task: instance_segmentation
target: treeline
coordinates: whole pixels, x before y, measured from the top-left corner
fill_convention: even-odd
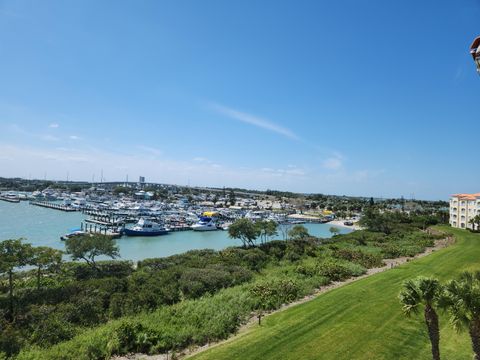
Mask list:
[[[410,217],[400,221],[395,218],[393,230],[388,233],[375,229],[360,231],[327,239],[320,239],[309,236],[287,241],[272,241],[244,248],[232,247],[220,251],[197,250],[164,258],[146,259],[133,266],[131,262],[117,261],[81,263],[63,262],[42,271],[40,287],[35,269],[11,273],[15,291],[9,292],[9,274],[4,274],[0,283],[0,309],[8,309],[12,299],[13,311],[4,311],[1,318],[0,352],[5,357],[21,359],[104,359],[116,354],[125,354],[131,352],[157,353],[174,352],[193,345],[199,345],[225,338],[236,331],[243,322],[255,313],[261,319],[262,314],[311,293],[320,286],[364,274],[368,268],[382,266],[382,259],[400,256],[412,256],[423,251],[439,237],[420,231],[419,221]],[[0,252],[0,263],[6,259],[4,252]]]

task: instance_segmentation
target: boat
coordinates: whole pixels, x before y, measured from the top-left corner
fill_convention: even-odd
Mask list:
[[[86,232],[79,228],[72,228],[74,229],[70,229],[69,233],[66,234],[60,237],[61,240],[64,241],[74,236],[86,235],[87,234]]]
[[[131,228],[124,228],[124,234],[128,236],[153,236],[164,235],[168,233],[168,230],[162,225],[149,220],[141,218],[136,225]]]
[[[0,194],[0,199],[8,202],[15,203],[19,203],[20,201],[19,195],[13,192],[8,192],[4,194]]]
[[[218,226],[218,229],[226,231],[228,231],[230,226],[231,225],[233,224],[230,222],[226,223],[224,223]]]
[[[197,231],[208,231],[217,230],[217,227],[212,217],[206,217],[202,216],[197,223],[191,226],[192,230]]]

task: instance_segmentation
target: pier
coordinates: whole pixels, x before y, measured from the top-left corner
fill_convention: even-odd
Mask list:
[[[82,210],[78,208],[73,208],[73,207],[61,204],[45,201],[30,201],[29,205],[33,205],[52,209],[68,212],[74,212]]]
[[[168,227],[169,232],[185,231],[192,230],[191,226],[187,225],[183,226],[176,226]]]
[[[82,221],[81,226],[81,230],[86,232],[90,234],[97,234],[109,236],[113,238],[119,238],[122,236],[122,232],[109,229],[108,227],[100,226],[97,227],[97,224],[89,224],[85,223],[85,225]]]

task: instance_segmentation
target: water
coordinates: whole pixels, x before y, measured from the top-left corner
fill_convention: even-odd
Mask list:
[[[60,236],[65,234],[72,228],[78,228],[85,216],[80,212],[66,212],[30,205],[24,201],[17,203],[11,203],[0,201],[0,240],[21,238],[35,246],[48,246],[65,251],[64,243],[60,240]],[[174,232],[167,235],[156,237],[125,237],[116,240],[119,247],[122,258],[135,261],[147,258],[164,257],[194,249],[203,249],[207,248],[218,250],[231,246],[241,246],[241,241],[229,238],[228,231],[220,231],[200,232],[186,231]],[[311,235],[325,238],[330,237],[329,224],[304,224]],[[340,227],[341,233],[346,233],[352,230]],[[281,238],[280,231],[277,238]]]

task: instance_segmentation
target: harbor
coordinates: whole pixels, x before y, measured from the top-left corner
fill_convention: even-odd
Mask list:
[[[90,218],[89,212],[75,211],[71,212],[57,211],[52,208],[31,205],[26,200],[18,203],[0,202],[0,239],[23,238],[25,242],[31,243],[35,246],[48,246],[62,250],[66,249],[64,243],[60,238],[71,229],[78,228],[83,224],[90,224],[84,221]],[[132,237],[122,236],[116,240],[120,250],[121,258],[135,261],[147,258],[168,256],[185,252],[190,250],[208,248],[218,250],[231,246],[241,246],[241,241],[230,238],[227,231],[193,231],[189,229],[178,227],[173,229],[166,235],[151,237]],[[305,223],[304,225],[311,235],[326,238],[331,236],[329,224],[313,223]],[[339,228],[342,233],[351,232],[349,228]],[[280,230],[276,238],[281,239],[282,235]],[[90,222],[93,231],[95,231],[95,224]],[[124,211],[125,218],[131,215]],[[100,227],[97,223],[97,231],[101,232]],[[103,212],[96,212],[99,217]]]

